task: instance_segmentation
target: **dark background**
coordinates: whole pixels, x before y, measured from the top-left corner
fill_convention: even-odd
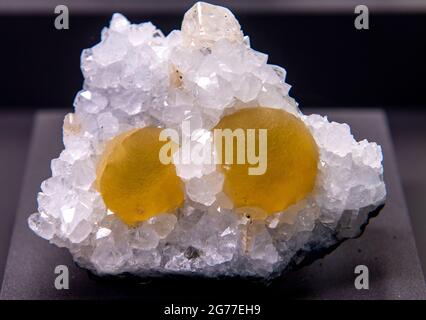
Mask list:
[[[210,1],[216,4],[226,4],[235,14],[245,34],[249,35],[253,49],[269,54],[269,63],[283,66],[287,71],[287,82],[293,86],[290,93],[303,107],[368,108],[383,108],[388,116],[402,182],[421,260],[426,270],[426,171],[424,167],[426,158],[426,0],[325,0],[321,1],[301,0],[245,0],[241,1]],[[100,31],[108,24],[113,12],[122,12],[133,23],[150,21],[166,34],[180,26],[183,14],[196,1],[160,0],[73,0],[66,1],[44,0],[0,0],[0,220],[0,282],[19,196],[34,112],[40,109],[66,108],[71,111],[74,97],[82,86],[83,80],[79,64],[82,49],[91,47],[100,41]],[[56,30],[54,26],[54,7],[60,4],[67,4],[70,14],[70,30]],[[366,4],[370,10],[370,30],[356,30],[354,9],[357,4]]]
[[[353,12],[331,13],[259,13],[254,12],[237,14],[244,32],[250,36],[252,48],[269,54],[269,63],[284,66],[288,73],[287,81],[293,86],[291,94],[302,106],[363,106],[392,108],[406,106],[420,108],[426,105],[426,46],[425,36],[426,26],[426,14],[372,13],[370,17],[370,30],[355,30]],[[1,41],[0,60],[2,64],[0,81],[1,93],[0,106],[18,109],[71,107],[76,92],[81,88],[83,79],[79,67],[81,51],[99,42],[101,29],[108,24],[112,14],[74,14],[70,8],[70,30],[55,30],[53,13],[41,14],[6,15],[0,16],[0,37]],[[148,15],[131,13],[127,16],[131,22],[151,21],[166,34],[181,26],[182,12],[177,14],[157,13]]]

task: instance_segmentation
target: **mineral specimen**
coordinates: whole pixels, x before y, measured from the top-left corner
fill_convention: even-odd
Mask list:
[[[106,147],[103,158],[98,165],[98,189],[107,207],[129,225],[133,225],[146,220],[160,213],[173,211],[182,205],[184,198],[182,185],[173,164],[164,165],[159,160],[159,153],[164,143],[159,140],[161,128],[146,127],[140,129],[136,129],[121,134],[113,139]]]
[[[227,165],[223,159],[225,180],[223,190],[229,196],[236,207],[258,207],[269,213],[273,213],[285,210],[291,205],[305,198],[313,189],[317,175],[318,151],[314,139],[302,120],[282,110],[266,108],[246,108],[222,118],[216,127],[234,130],[267,129],[267,144],[265,158],[263,170],[255,174],[249,175],[251,160],[238,165],[237,152],[233,152],[232,165]],[[256,142],[258,148],[260,151],[260,143]]]
[[[255,277],[269,279],[309,261],[346,239],[359,235],[371,212],[378,211],[385,201],[381,147],[373,142],[355,140],[348,125],[331,122],[319,115],[303,115],[294,100],[288,96],[290,87],[285,81],[286,71],[282,68],[267,64],[267,56],[252,49],[238,22],[228,9],[199,2],[185,14],[181,29],[164,36],[152,23],[132,24],[122,15],[114,13],[109,28],[103,29],[101,42],[81,54],[81,68],[86,82],[74,101],[75,112],[65,117],[63,129],[64,149],[51,163],[52,176],[43,182],[38,197],[38,212],[31,215],[28,221],[30,228],[41,237],[58,246],[68,248],[78,264],[100,275],[129,273],[139,276],[185,275],[210,277],[225,276]],[[239,153],[227,158],[211,145],[216,129],[247,130],[247,144],[250,130],[255,128],[254,153],[244,155],[259,162],[239,162]],[[260,161],[263,128],[265,132],[266,165]],[[165,145],[172,147],[164,154],[171,161],[165,164],[159,155]],[[168,130],[178,133],[178,142],[171,133],[165,140],[162,134]],[[226,160],[219,164],[212,159]]]

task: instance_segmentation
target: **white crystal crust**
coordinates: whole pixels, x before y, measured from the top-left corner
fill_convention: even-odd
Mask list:
[[[69,250],[80,265],[99,274],[120,274],[126,272],[142,276],[169,274],[184,274],[207,276],[250,276],[268,278],[285,271],[300,253],[315,247],[327,247],[344,238],[357,236],[370,211],[383,204],[386,196],[383,172],[381,147],[373,142],[355,140],[348,125],[336,123],[318,115],[303,115],[288,94],[290,87],[285,81],[285,69],[267,64],[267,56],[250,48],[248,39],[244,37],[238,22],[229,10],[199,2],[185,14],[181,30],[176,30],[165,36],[152,23],[132,24],[122,15],[114,13],[109,27],[102,30],[102,42],[82,52],[81,66],[84,77],[84,89],[76,95],[75,112],[64,119],[64,150],[51,164],[52,176],[43,182],[38,197],[38,211],[30,216],[28,222],[31,229],[41,237]],[[149,125],[179,129],[182,121],[191,121],[191,127],[207,131],[216,125],[222,116],[239,109],[259,105],[286,110],[303,120],[311,132],[320,150],[319,173],[315,188],[311,195],[283,212],[279,212],[262,221],[251,222],[235,211],[229,199],[221,191],[224,177],[210,166],[188,165],[176,168],[185,184],[185,205],[176,212],[165,212],[133,228],[129,228],[107,209],[94,185],[97,164],[107,141],[116,135],[130,129]]]

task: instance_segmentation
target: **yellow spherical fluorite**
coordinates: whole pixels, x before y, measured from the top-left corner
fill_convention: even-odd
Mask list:
[[[159,140],[161,129],[152,127],[139,128],[121,134],[111,140],[107,145],[97,170],[97,186],[107,207],[127,224],[134,225],[160,213],[170,212],[181,206],[184,200],[183,184],[176,173],[176,167],[172,164],[164,164],[159,161],[159,151],[166,142]]]
[[[248,169],[254,165],[248,163],[238,164],[235,151],[237,147],[235,137],[233,143],[233,164],[225,164],[224,152],[222,152],[222,162],[221,169],[225,175],[224,186],[224,191],[233,202],[236,208],[247,207],[259,207],[269,214],[283,210],[307,196],[313,189],[317,175],[318,149],[313,137],[301,119],[283,110],[261,107],[243,109],[222,118],[215,129],[228,129],[235,130],[241,127],[246,133],[248,129],[255,129],[255,146],[259,152],[259,129],[267,129],[267,145],[266,149],[267,161],[265,174],[255,175],[249,175]]]

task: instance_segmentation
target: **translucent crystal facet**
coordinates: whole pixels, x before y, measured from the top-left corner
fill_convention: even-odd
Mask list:
[[[232,42],[243,43],[243,34],[239,23],[231,11],[223,7],[213,5],[203,2],[197,2],[194,6],[185,13],[181,28],[185,42],[191,45],[197,46],[208,47],[212,46],[214,43],[222,39],[226,39]]]

